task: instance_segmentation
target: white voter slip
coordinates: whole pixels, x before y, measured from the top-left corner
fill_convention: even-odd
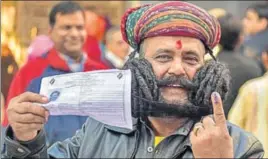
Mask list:
[[[47,96],[50,102],[42,106],[49,110],[50,115],[72,115],[89,116],[103,123],[108,125],[132,129],[131,104],[131,70],[126,70],[110,69],[112,70],[107,70],[84,72],[72,73],[53,76],[43,78],[41,84],[40,94]]]

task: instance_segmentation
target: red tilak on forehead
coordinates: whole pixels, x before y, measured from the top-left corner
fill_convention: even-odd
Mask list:
[[[182,44],[181,40],[177,40],[179,41],[176,41],[176,47],[177,49],[181,49],[182,48]]]

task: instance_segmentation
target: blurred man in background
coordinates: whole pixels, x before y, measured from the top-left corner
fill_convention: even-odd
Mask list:
[[[221,8],[213,8],[209,10],[208,9],[208,13],[212,15],[216,18],[218,19],[219,18],[225,15],[226,14],[226,10],[225,10]],[[213,48],[213,54],[216,58],[217,57],[219,52],[220,52],[220,49],[219,44]],[[204,59],[206,60],[204,61],[208,61],[213,59],[211,55],[205,55]]]
[[[262,61],[265,68],[266,72],[263,76],[249,81],[242,86],[240,90],[237,98],[230,112],[229,117],[229,121],[252,133],[262,142],[265,152],[264,158],[268,158],[268,119],[268,63],[268,44],[266,50],[262,54]]]
[[[103,40],[106,29],[106,22],[103,16],[102,16],[97,13],[96,12],[97,9],[93,7],[87,7],[85,8],[86,26],[86,30],[88,35],[93,37],[99,42],[101,42]]]
[[[86,38],[85,22],[85,18],[83,10],[77,3],[69,1],[59,3],[53,7],[49,15],[49,22],[50,26],[49,35],[55,46],[41,57],[34,60],[30,61],[20,69],[13,81],[9,94],[8,100],[26,91],[29,91],[39,93],[41,81],[42,78],[49,76],[74,72],[88,71],[107,68],[105,66],[99,63],[92,61],[82,49]],[[49,144],[63,140],[74,135],[75,131],[80,128],[85,121],[87,117],[75,116],[52,116],[45,126],[47,137]]]
[[[2,44],[1,47],[1,92],[3,96],[3,102],[5,99],[5,101],[7,100],[8,92],[11,86],[11,82],[18,70],[18,65],[13,55],[13,54],[9,48],[8,45],[4,44]],[[7,125],[7,118],[3,113],[1,117],[2,118],[3,116],[2,125]],[[4,108],[5,108],[4,104],[3,107]]]
[[[103,61],[101,61],[101,57],[103,50],[102,52],[104,33],[105,35],[106,30],[106,26],[108,25],[104,18],[100,15],[99,15],[95,12],[96,8],[88,7],[86,7],[84,13],[85,13],[86,25],[85,30],[86,28],[87,33],[86,42],[85,40],[84,48],[85,52],[89,55],[88,56],[94,60],[99,62],[105,65]]]
[[[240,54],[238,48],[241,41],[241,36],[242,26],[241,22],[230,13],[226,12],[225,15],[220,16],[218,19],[221,26],[221,30],[222,34],[219,45],[219,52],[217,57],[219,61],[223,62],[227,64],[231,74],[232,79],[231,84],[231,90],[224,104],[225,115],[227,115],[238,93],[239,88],[248,80],[254,78],[262,76],[262,71],[257,62],[251,59]]]
[[[54,45],[52,40],[51,40],[49,36],[45,35],[38,35],[40,36],[35,37],[28,48],[28,61],[30,61],[37,58],[38,57],[42,56],[42,54],[46,53],[48,51],[52,48],[53,48],[53,44]]]
[[[116,26],[114,26],[110,28],[105,35],[105,44],[106,48],[103,53],[102,56],[103,61],[111,68],[122,68],[125,63],[127,57],[129,53],[129,46],[123,39],[121,32],[120,27]]]
[[[5,100],[7,99],[8,91],[12,80],[18,69],[18,65],[13,55],[13,54],[7,45],[3,44],[5,45],[1,45],[1,91]]]
[[[264,73],[265,71],[263,64],[262,66],[261,59],[261,54],[264,50],[268,40],[268,4],[267,2],[263,3],[258,3],[254,4],[249,7],[246,12],[246,14],[243,20],[244,32],[245,36],[245,40],[242,47],[243,51],[242,53],[247,56],[252,58],[258,61],[263,70]]]

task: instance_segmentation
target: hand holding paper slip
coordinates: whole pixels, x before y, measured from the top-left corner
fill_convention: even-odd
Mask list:
[[[50,102],[42,106],[49,110],[51,115],[74,115],[89,116],[99,121],[109,125],[127,128],[132,129],[131,102],[131,70],[121,70],[113,69],[111,70],[107,70],[84,72],[65,74],[47,77],[42,79],[40,94],[47,96],[49,98]]]

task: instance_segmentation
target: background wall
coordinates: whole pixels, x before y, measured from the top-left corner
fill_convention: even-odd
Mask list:
[[[38,31],[38,34],[46,34],[48,29],[48,15],[50,11],[52,6],[58,3],[60,1],[17,1],[16,4],[16,9],[17,13],[16,20],[16,32],[20,38],[21,44],[26,46],[30,44],[31,38],[31,34],[36,31],[35,28],[36,27]],[[122,15],[125,10],[125,2],[123,1],[76,1],[79,3],[84,7],[86,7],[95,8],[96,12],[102,15],[107,16],[108,16],[112,23],[113,24],[120,24],[121,15]]]
[[[209,9],[216,8],[222,8],[241,18],[242,18],[244,14],[246,9],[250,4],[255,3],[263,3],[266,1],[218,1],[191,1],[183,0],[194,4],[195,4],[207,10]],[[159,3],[159,1],[141,1],[141,4],[155,3]]]

